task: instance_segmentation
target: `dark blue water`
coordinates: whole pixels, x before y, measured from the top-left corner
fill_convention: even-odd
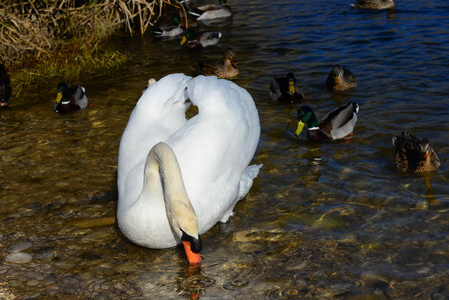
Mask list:
[[[33,255],[33,262],[23,265],[5,263],[1,270],[0,294],[61,296],[66,295],[76,298],[180,298],[259,299],[263,298],[350,299],[449,299],[449,185],[448,178],[449,128],[447,120],[449,100],[449,6],[443,1],[397,1],[395,10],[361,11],[350,7],[351,1],[248,1],[229,1],[235,13],[231,21],[202,27],[222,31],[220,45],[193,52],[181,47],[178,39],[158,40],[150,37],[116,38],[109,43],[111,48],[129,52],[135,58],[124,67],[81,79],[94,106],[70,116],[54,115],[51,110],[56,84],[47,83],[15,102],[9,111],[2,113],[4,126],[0,151],[2,173],[6,179],[0,188],[0,240],[3,257],[23,243],[31,243],[24,251]],[[254,163],[265,164],[248,196],[238,204],[229,223],[216,226],[203,236],[202,268],[187,268],[181,249],[149,250],[129,243],[110,219],[115,215],[115,182],[118,145],[129,115],[149,78],[180,72],[192,75],[191,66],[199,59],[220,59],[225,47],[235,47],[240,75],[233,80],[251,93],[259,110],[262,132]],[[307,96],[303,103],[311,106],[319,118],[350,99],[360,104],[359,118],[352,136],[347,139],[325,143],[307,142],[304,132],[299,138],[294,137],[296,111],[301,104],[275,105],[267,100],[270,80],[274,74],[284,74],[293,71]],[[440,158],[441,168],[426,175],[400,174],[394,169],[391,139],[405,130],[420,138],[427,137]],[[353,72],[360,83],[355,89],[343,94],[328,93],[322,86],[333,64],[341,64]]]

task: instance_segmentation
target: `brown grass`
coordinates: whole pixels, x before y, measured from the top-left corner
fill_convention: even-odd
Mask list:
[[[105,51],[104,46],[107,40],[111,35],[121,32],[131,34],[138,33],[142,35],[148,30],[161,15],[163,8],[163,0],[13,0],[0,0],[0,61],[13,73],[12,78],[14,82],[14,73],[26,74],[23,84],[32,83],[36,77],[59,76],[70,76],[75,77],[87,67],[91,72],[95,70],[91,66],[99,68],[107,68],[116,66],[131,59],[129,55],[116,52]],[[178,0],[164,0],[165,3],[174,3]]]

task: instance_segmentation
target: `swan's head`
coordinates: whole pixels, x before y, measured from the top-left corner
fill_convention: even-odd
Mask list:
[[[196,238],[190,235],[183,231],[182,230],[182,235],[181,239],[187,256],[188,260],[191,265],[195,265],[201,263],[202,260],[200,254],[199,254],[202,248],[202,244],[201,239],[199,235]]]
[[[187,202],[182,201],[177,203],[176,204],[172,202],[171,208],[168,214],[170,222],[172,227],[178,234],[181,238],[181,241],[184,247],[185,252],[190,265],[195,265],[200,264],[202,260],[200,254],[202,248],[202,244],[201,239],[199,234],[197,217],[195,212],[189,201]]]
[[[174,231],[181,237],[181,241],[184,247],[185,252],[190,265],[195,265],[200,264],[202,260],[200,254],[202,248],[202,244],[200,236],[198,230],[198,223],[196,215],[191,205],[184,206],[184,205],[177,207],[180,203],[176,204],[172,202],[171,208],[167,208],[168,212],[167,214],[171,225]],[[179,209],[184,210],[180,213]]]

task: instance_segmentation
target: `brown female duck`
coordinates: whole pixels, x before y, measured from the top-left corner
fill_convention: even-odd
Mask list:
[[[348,90],[357,86],[357,80],[353,73],[349,70],[340,65],[335,65],[329,74],[325,83],[325,87],[330,91],[335,91],[340,92]]]
[[[214,75],[220,78],[229,79],[227,78],[232,78],[238,75],[239,71],[237,67],[237,63],[235,59],[235,50],[229,47],[224,51],[223,61],[216,61],[212,60],[198,61],[198,65],[195,69],[197,75],[204,75],[209,76]]]
[[[394,159],[396,168],[402,172],[410,172],[417,173],[435,171],[440,165],[440,161],[437,155],[430,146],[430,141],[426,138],[420,139],[406,132],[402,132],[400,136],[396,136],[391,139],[394,147]]]

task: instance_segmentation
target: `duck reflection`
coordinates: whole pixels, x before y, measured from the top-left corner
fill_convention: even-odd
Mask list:
[[[430,182],[431,178],[434,175],[430,174],[427,174],[422,176],[422,178],[426,188],[427,188],[427,192],[425,196],[427,203],[437,203],[438,201],[434,194],[434,189],[431,184]]]
[[[299,165],[304,166],[313,166],[322,165],[329,161],[328,160],[324,158],[321,157],[321,145],[311,145],[311,147],[308,147],[304,146],[299,148],[297,154],[297,160]]]
[[[322,176],[322,171],[320,166],[328,162],[328,160],[322,158],[321,151],[321,145],[317,145],[313,147],[309,147],[303,146],[298,149],[296,158],[299,166],[306,167],[301,171],[301,175],[299,177],[306,186],[310,186],[318,182]]]

